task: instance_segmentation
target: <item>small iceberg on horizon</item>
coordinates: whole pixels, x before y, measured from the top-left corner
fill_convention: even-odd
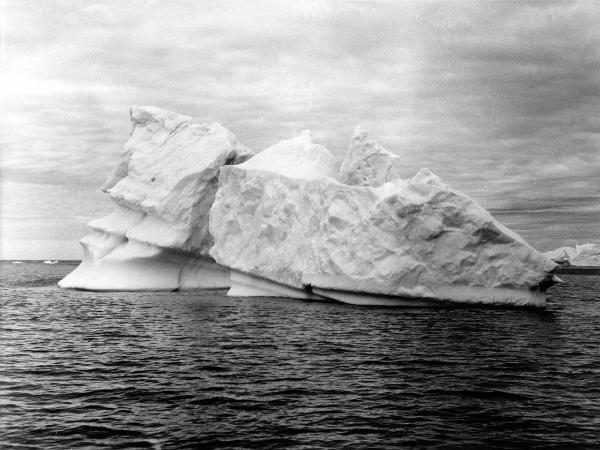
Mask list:
[[[44,260],[43,263],[46,264],[58,264],[59,261],[57,260]]]
[[[600,266],[600,243],[588,243],[586,244],[577,245],[574,247],[562,247],[543,253],[545,257],[562,266],[568,266],[591,267]]]

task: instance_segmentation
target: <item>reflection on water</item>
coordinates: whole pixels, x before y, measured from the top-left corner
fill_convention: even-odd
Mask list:
[[[33,264],[12,265],[1,263],[0,336],[0,448],[23,445],[60,448],[88,445],[112,447],[168,448],[198,445],[213,447],[430,446],[441,444],[503,446],[594,445],[600,441],[600,349],[599,276],[564,276],[566,283],[552,288],[550,304],[545,310],[480,308],[398,309],[365,307],[272,298],[236,299],[224,297],[224,292],[150,293],[100,293],[58,290],[54,284],[74,266]]]

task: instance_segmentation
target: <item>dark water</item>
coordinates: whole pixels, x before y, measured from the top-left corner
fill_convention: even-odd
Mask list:
[[[600,447],[600,276],[564,275],[565,284],[552,288],[549,306],[544,310],[444,308],[440,309],[387,309],[276,299],[232,299],[219,293],[96,293],[58,290],[54,283],[75,266],[67,265],[1,264],[0,314],[0,447],[68,448],[85,446],[119,448],[259,447],[264,448],[485,446],[489,447],[552,446]]]

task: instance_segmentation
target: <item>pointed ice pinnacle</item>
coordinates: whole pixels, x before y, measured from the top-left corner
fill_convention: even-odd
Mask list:
[[[378,187],[386,183],[400,178],[400,174],[403,167],[400,157],[390,152],[383,147],[376,141],[370,138],[368,132],[364,128],[357,126],[345,158],[339,172],[338,178],[341,182],[349,185]]]
[[[313,143],[311,134],[309,130],[305,130],[295,138],[282,141],[264,150],[242,164],[245,169],[255,169],[267,171],[293,178],[313,179],[323,177],[335,177],[336,171],[336,163],[330,152],[324,147]]]

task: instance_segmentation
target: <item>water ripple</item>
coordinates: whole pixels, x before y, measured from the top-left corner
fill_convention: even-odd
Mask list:
[[[210,448],[427,447],[595,447],[600,445],[600,276],[564,276],[566,283],[552,288],[552,297],[546,310],[471,308],[410,309],[368,308],[272,298],[226,298],[223,291],[174,293],[96,293],[58,290],[54,283],[74,267],[69,265],[0,264],[0,448],[63,448],[88,446],[102,448]]]

